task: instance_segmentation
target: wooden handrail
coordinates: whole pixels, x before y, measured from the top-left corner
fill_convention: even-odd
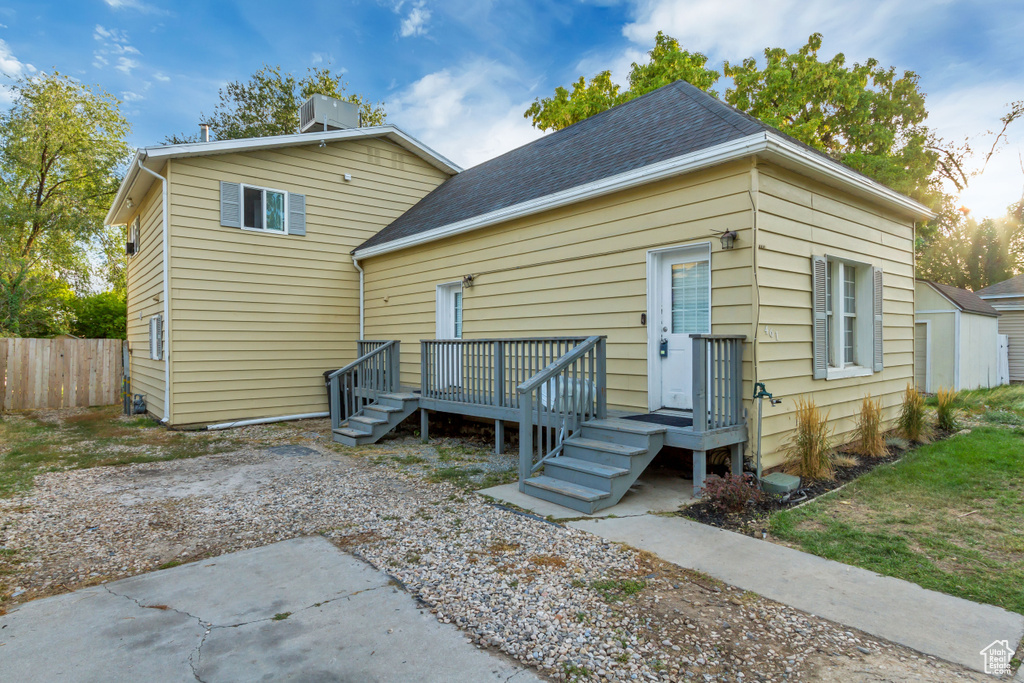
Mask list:
[[[396,340],[388,340],[382,346],[378,347],[358,358],[349,364],[329,374],[326,379],[330,380],[352,370],[361,363],[364,362],[375,355],[384,352],[384,350],[393,346],[398,343]],[[369,340],[359,340],[362,341],[371,341]]]

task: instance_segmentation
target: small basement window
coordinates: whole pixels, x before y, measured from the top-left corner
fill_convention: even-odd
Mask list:
[[[262,188],[242,185],[243,219],[242,228],[280,233],[286,233],[286,221],[285,192]]]

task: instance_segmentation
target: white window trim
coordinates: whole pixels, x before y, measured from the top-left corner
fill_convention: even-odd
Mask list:
[[[239,183],[240,188],[239,193],[239,221],[242,230],[246,231],[279,236],[288,236],[290,233],[289,216],[290,204],[290,193],[286,191],[279,189],[243,183]],[[271,230],[266,228],[259,228],[247,227],[245,224],[245,189],[259,190],[264,192],[272,192],[284,195],[283,222],[284,231]],[[266,203],[264,198],[264,224],[266,224]]]
[[[463,281],[458,281],[437,284],[436,288],[435,339],[460,339],[464,337],[465,304]],[[462,292],[463,322],[463,335],[459,337],[449,337],[448,328],[454,329],[453,312],[449,306],[449,296],[456,291]]]
[[[836,364],[827,367],[825,380],[833,380],[874,375],[873,363],[865,365],[861,362],[845,363],[845,304],[843,268],[850,267],[857,271],[856,278],[855,312],[856,326],[854,347],[855,359],[867,349],[873,349],[873,315],[869,314],[873,307],[873,284],[870,264],[859,262],[844,258],[826,255],[826,269],[833,263],[837,268],[831,279],[832,319],[831,323],[833,330],[831,346],[827,351]],[[864,361],[863,356],[857,360]]]
[[[129,227],[129,240],[133,245],[134,250],[132,254],[128,256],[129,259],[133,258],[140,252],[141,238],[141,216],[136,216]]]

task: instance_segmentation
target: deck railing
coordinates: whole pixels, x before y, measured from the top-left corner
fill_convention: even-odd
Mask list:
[[[519,406],[517,387],[585,341],[587,337],[557,337],[549,338],[421,340],[421,395],[427,399],[479,406],[514,408]]]
[[[396,340],[386,341],[359,340],[357,345],[360,355],[355,361],[328,375],[330,386],[330,406],[332,429],[338,429],[342,421],[378,399],[381,394],[399,391],[399,381],[400,343]]]
[[[746,337],[742,335],[699,335],[691,335],[693,342],[693,430],[700,432],[743,424],[742,360],[743,348]]]
[[[546,461],[561,452],[564,441],[579,429],[587,420],[607,417],[606,390],[606,336],[593,336],[587,338],[519,385],[517,391],[520,410],[519,433],[520,455],[519,480],[520,491],[525,490],[525,483]]]

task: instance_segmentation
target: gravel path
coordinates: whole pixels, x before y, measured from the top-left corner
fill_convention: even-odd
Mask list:
[[[40,476],[30,494],[0,501],[0,573],[8,587],[0,608],[21,601],[182,562],[317,532],[391,575],[428,606],[441,622],[457,624],[479,646],[494,647],[558,680],[694,680],[698,681],[871,680],[913,681],[983,679],[965,671],[794,610],[579,531],[494,505],[456,485],[424,481],[424,467],[446,451],[401,439],[353,452],[305,435],[327,432],[322,423],[306,423],[291,428],[251,427],[234,433],[262,447],[168,462],[67,471]],[[298,443],[316,451],[304,457],[286,457],[261,448],[273,443]]]

